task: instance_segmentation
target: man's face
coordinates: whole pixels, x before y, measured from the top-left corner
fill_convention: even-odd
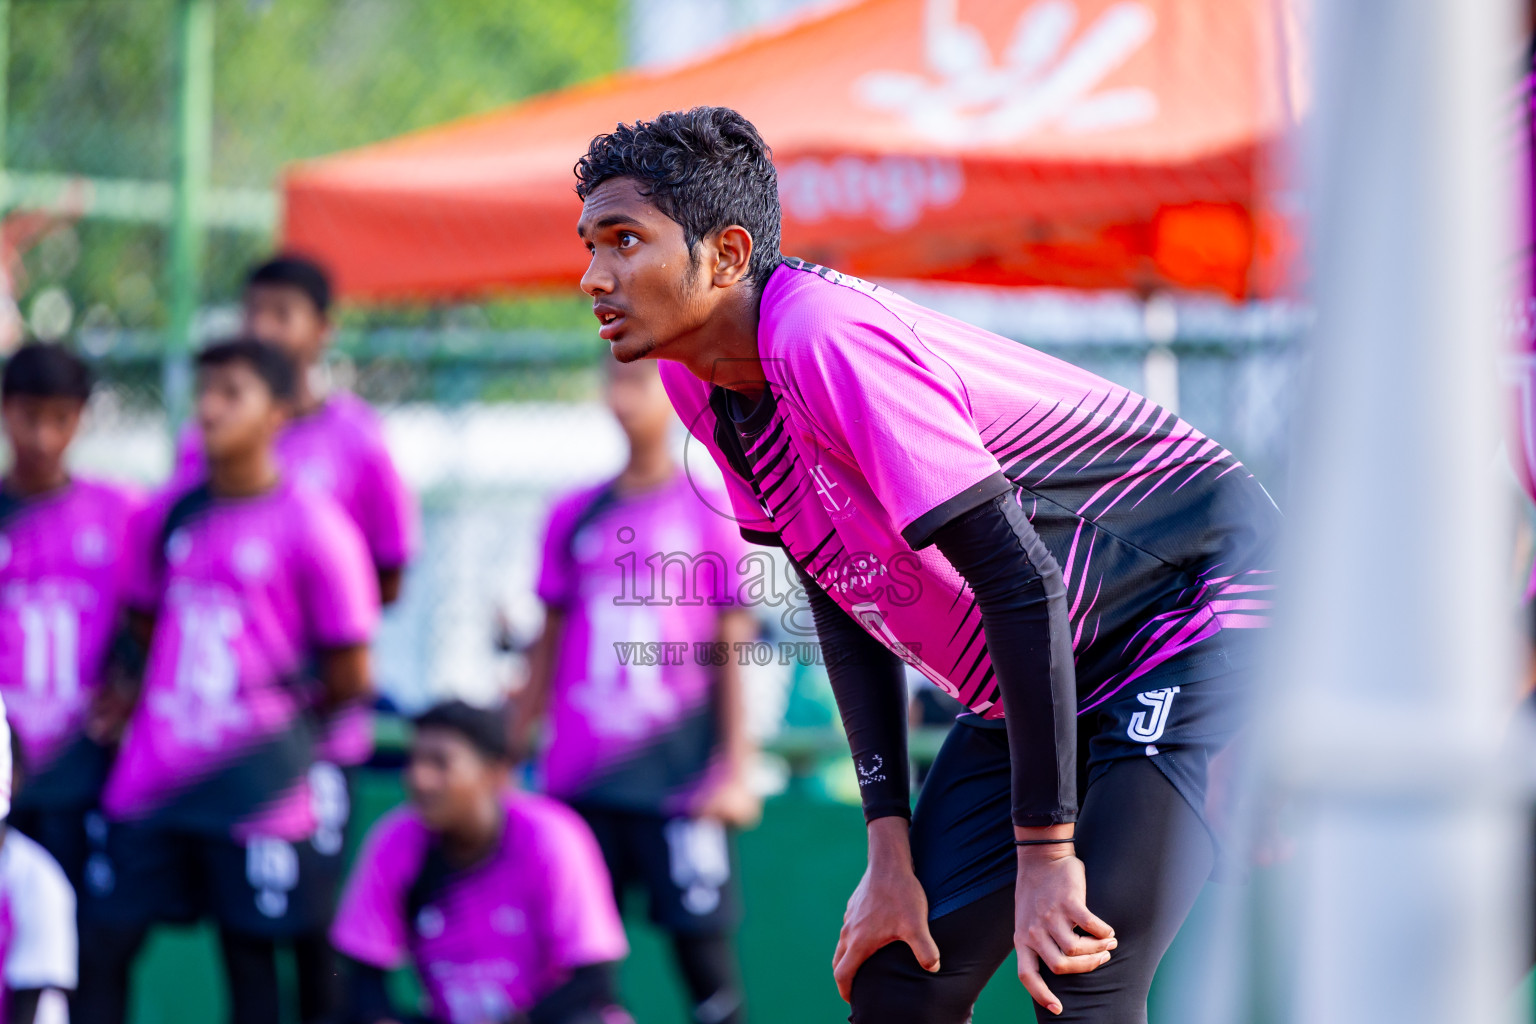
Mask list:
[[[65,452],[77,432],[83,410],[83,403],[74,398],[12,395],[0,407],[0,415],[17,467],[29,475],[53,475],[61,464]]]
[[[450,729],[427,727],[418,730],[413,740],[405,780],[410,799],[428,828],[438,832],[458,830],[481,820],[481,811],[488,800],[496,800],[505,784],[507,773],[506,766],[485,757],[459,733]]]
[[[243,306],[245,332],[282,348],[302,367],[314,366],[322,357],[330,336],[330,322],[302,289],[290,285],[272,284],[253,284],[246,289]]]
[[[636,361],[628,363],[615,363],[610,366],[605,386],[606,402],[632,445],[663,442],[674,419],[673,410],[655,363],[650,361]]]
[[[196,414],[206,455],[211,462],[240,457],[271,444],[284,419],[283,405],[277,401],[266,383],[252,367],[242,362],[232,362],[199,369]]]
[[[593,299],[601,335],[621,363],[648,357],[669,358],[668,347],[679,338],[701,328],[711,312],[709,281],[703,267],[691,261],[682,226],[658,210],[640,191],[634,179],[618,178],[603,182],[586,198],[577,230],[592,256],[580,285]]]

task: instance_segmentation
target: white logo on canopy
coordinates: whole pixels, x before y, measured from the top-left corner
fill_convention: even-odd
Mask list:
[[[928,0],[925,21],[926,75],[885,69],[869,72],[854,82],[855,99],[870,107],[902,114],[914,131],[944,144],[1003,144],[1049,128],[1080,134],[1102,132],[1152,121],[1158,113],[1158,96],[1143,87],[1098,88],[1151,38],[1157,20],[1148,5],[1130,0],[1112,5],[1074,38],[1079,16],[1077,5],[1067,0],[1039,0],[1021,14],[1000,62],[995,60],[986,39],[976,27],[959,22],[956,0]]]
[[[965,182],[961,166],[957,160],[934,157],[885,156],[868,158],[851,155],[825,160],[809,156],[786,164],[779,173],[780,194],[785,213],[792,219],[814,223],[829,217],[870,217],[881,227],[893,231],[905,229],[917,222],[926,210],[953,206],[963,194]]]

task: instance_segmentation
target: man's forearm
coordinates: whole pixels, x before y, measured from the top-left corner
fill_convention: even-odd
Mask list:
[[[1012,816],[1015,827],[1034,829],[1074,822],[1077,814],[1076,745],[1076,688],[1068,614],[1060,570],[1009,493],[958,517],[934,532],[933,539],[939,549],[971,587],[981,616],[991,663],[1005,711],[1013,774]]]
[[[552,606],[546,606],[545,622],[542,631],[529,652],[528,677],[523,689],[512,703],[509,736],[515,756],[522,757],[529,756],[533,730],[545,714],[552,683],[555,657],[565,624],[565,612]]]
[[[364,699],[370,694],[372,687],[370,654],[366,644],[324,650],[319,657],[319,672],[325,705],[332,708]]]
[[[898,657],[874,638],[830,597],[809,575],[801,571],[801,579],[810,603],[830,682],[853,756],[866,822],[889,816],[910,817],[910,791],[907,758],[907,697],[904,665]]]
[[[748,727],[745,691],[739,659],[730,656],[719,669],[716,679],[716,698],[721,754],[732,771],[745,771],[757,749]],[[756,621],[750,613],[743,610],[731,610],[720,615],[718,636],[727,651],[739,651],[738,645],[757,639],[758,629]]]
[[[389,607],[398,601],[401,592],[404,569],[399,567],[387,568],[380,567],[376,570],[379,590],[380,602],[383,607]]]

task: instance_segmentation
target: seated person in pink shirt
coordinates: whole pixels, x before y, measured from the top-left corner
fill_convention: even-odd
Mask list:
[[[629,952],[608,875],[595,840],[578,815],[557,801],[511,788],[511,760],[500,716],[455,701],[436,706],[418,718],[406,778],[411,804],[388,815],[371,829],[346,888],[331,933],[332,944],[350,963],[349,1023],[366,1024],[422,1019],[443,1024],[633,1024],[614,996],[615,967]],[[411,963],[428,996],[426,1018],[396,1012],[386,992],[385,972]]]

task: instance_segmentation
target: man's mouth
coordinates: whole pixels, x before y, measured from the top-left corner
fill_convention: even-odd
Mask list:
[[[611,309],[601,309],[594,311],[600,323],[599,335],[603,340],[612,341],[622,329],[626,317],[622,312]]]

